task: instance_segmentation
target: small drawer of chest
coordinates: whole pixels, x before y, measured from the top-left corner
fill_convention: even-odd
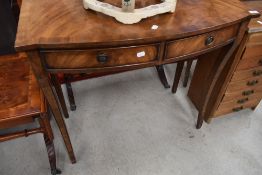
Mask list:
[[[219,106],[217,110],[215,112],[213,116],[215,117],[218,116],[227,114],[232,112],[236,112],[240,111],[244,109],[255,107],[258,105],[261,99],[257,98],[245,98],[241,99],[237,99],[232,101],[226,102],[222,102]]]
[[[251,98],[249,97],[254,98],[262,98],[262,87],[260,86],[255,86],[257,87],[252,87],[250,88],[237,91],[229,93],[227,91],[225,94],[222,101],[225,102],[226,102],[238,99],[239,100],[247,98],[245,97]]]
[[[144,64],[156,61],[158,57],[158,53],[159,45],[148,45],[144,46],[136,46],[132,47],[114,48],[104,49],[82,50],[68,50],[56,51],[44,52],[45,64],[50,69],[70,69],[75,68],[73,69],[80,68],[78,69],[85,68],[96,68],[115,67],[120,66],[140,64]]]
[[[174,59],[178,57],[185,56],[202,52],[207,50],[211,48],[218,47],[222,45],[230,42],[234,39],[237,34],[238,30],[238,26],[231,26],[223,29],[222,29],[208,33],[203,34],[196,36],[174,41],[169,42],[167,45],[167,51],[165,59]]]
[[[250,78],[257,78],[262,77],[262,66],[258,66],[260,67],[255,67],[250,69],[240,70],[236,71],[233,75],[232,80],[231,78],[232,83],[234,81],[239,81]]]
[[[246,80],[236,81],[231,81],[228,86],[226,92],[229,93],[235,92],[238,91],[247,89],[261,87],[262,89],[262,77],[257,77],[259,78],[251,77],[253,78],[244,79]]]
[[[257,54],[259,53],[252,54],[255,55],[255,54],[258,56],[252,57],[245,57],[243,56],[238,65],[236,71],[247,69],[253,68],[257,67],[262,66],[262,46],[260,51],[259,51],[261,55]],[[244,54],[245,56],[245,53]]]

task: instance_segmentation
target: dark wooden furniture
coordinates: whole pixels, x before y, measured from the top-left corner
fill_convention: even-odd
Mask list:
[[[31,69],[29,63],[25,54],[14,54],[12,55],[0,56],[0,82],[1,86],[0,91],[0,129],[13,128],[19,126],[19,125],[33,122],[37,120],[39,123],[39,127],[22,131],[3,134],[0,135],[0,142],[9,140],[25,136],[26,137],[30,135],[39,133],[43,134],[44,139],[46,146],[50,164],[51,170],[52,175],[59,174],[62,172],[56,168],[56,159],[55,150],[53,142],[54,137],[53,136],[52,129],[49,122],[49,118],[45,101],[44,97],[41,92]]]
[[[16,49],[19,51],[26,51],[29,56],[34,72],[47,100],[51,107],[62,134],[72,161],[75,161],[71,144],[59,107],[58,101],[55,94],[52,90],[51,83],[48,78],[48,73],[52,74],[61,73],[84,73],[109,72],[150,67],[182,61],[200,55],[209,53],[216,56],[220,61],[209,76],[206,82],[204,98],[204,107],[200,110],[197,124],[197,128],[201,127],[204,119],[207,115],[207,109],[209,109],[210,101],[214,100],[213,94],[216,93],[216,82],[223,82],[223,79],[219,81],[221,73],[224,69],[226,64],[239,45],[246,31],[249,20],[254,16],[249,13],[242,4],[235,0],[228,2],[224,0],[179,0],[175,14],[165,14],[146,19],[137,24],[131,25],[120,24],[112,18],[89,10],[84,10],[81,1],[75,0],[55,0],[51,1],[33,0],[27,0],[22,3],[16,42]],[[156,24],[160,27],[156,30],[151,30],[152,25]],[[217,50],[222,51],[218,48],[225,48],[223,54],[217,54]],[[142,57],[139,56],[141,52],[145,52]],[[205,63],[210,59],[203,59]]]

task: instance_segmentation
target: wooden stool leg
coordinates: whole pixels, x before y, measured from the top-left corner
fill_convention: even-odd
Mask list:
[[[190,61],[187,61],[186,71],[185,72],[185,76],[183,84],[184,87],[187,87],[188,82],[190,73],[190,71],[192,64],[193,60],[188,60]]]
[[[170,88],[170,85],[168,83],[164,70],[164,66],[162,65],[158,65],[160,66],[156,66],[156,69],[158,73],[159,78],[161,82],[165,88]]]
[[[51,169],[51,173],[52,175],[61,174],[61,170],[57,169],[56,164],[56,158],[55,149],[53,141],[53,134],[47,114],[48,113],[42,113],[39,120],[40,125],[44,130],[44,139],[48,155],[50,165]]]
[[[49,76],[51,76],[51,80],[55,88],[60,104],[61,107],[65,118],[69,118],[69,116],[65,101],[61,86],[58,79],[56,75],[52,74]]]
[[[70,80],[71,80],[71,75],[65,75],[65,81],[67,92],[70,105],[70,107],[71,111],[75,111],[76,109],[75,99],[74,96]]]
[[[184,61],[180,61],[182,62],[178,62],[177,65],[175,76],[172,89],[172,93],[176,93],[179,82],[183,68],[184,64]]]

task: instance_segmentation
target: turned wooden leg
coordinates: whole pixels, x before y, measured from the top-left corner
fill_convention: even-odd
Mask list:
[[[56,164],[56,159],[55,150],[53,142],[53,140],[51,140],[46,136],[44,136],[44,138],[45,142],[48,155],[50,165],[51,169],[51,173],[52,175],[61,174],[61,170],[57,169]]]
[[[57,77],[55,74],[50,74],[51,78],[51,80],[55,88],[60,104],[61,107],[65,118],[69,118],[69,116],[65,101],[61,86]]]
[[[71,80],[72,75],[65,75],[65,81],[67,92],[70,105],[70,107],[71,111],[75,111],[76,109],[75,99],[74,96],[73,91],[70,80]]]
[[[180,61],[182,62],[178,62],[177,65],[176,71],[173,84],[172,89],[172,93],[176,93],[178,86],[181,75],[183,69],[184,63],[184,61]]]
[[[60,131],[64,141],[66,147],[68,152],[68,154],[72,163],[76,163],[76,160],[71,142],[66,125],[65,124],[63,116],[59,108],[59,104],[57,99],[54,93],[50,82],[47,73],[42,65],[41,58],[38,51],[33,51],[31,52],[27,52],[31,66],[33,70],[39,85],[47,101],[50,106],[55,119]]]
[[[161,82],[165,88],[170,88],[170,85],[168,83],[164,70],[164,66],[162,65],[158,65],[160,66],[156,66],[156,69],[158,73],[159,78]]]
[[[54,145],[53,140],[54,139],[52,129],[50,125],[49,119],[48,118],[47,113],[41,114],[39,121],[41,128],[43,128],[44,132],[44,139],[48,155],[48,157],[51,169],[51,173],[52,175],[61,174],[61,172],[56,166],[56,158],[55,149]]]
[[[185,87],[187,87],[188,82],[190,73],[191,65],[192,67],[193,60],[189,60],[188,62],[187,60],[187,64],[185,74],[183,85]]]

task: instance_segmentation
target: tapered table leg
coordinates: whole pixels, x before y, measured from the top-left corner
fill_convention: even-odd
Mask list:
[[[180,61],[182,62],[178,62],[177,65],[176,71],[173,84],[172,89],[172,93],[176,93],[178,86],[179,82],[182,72],[184,64],[184,61]]]
[[[70,105],[70,107],[71,111],[75,111],[76,109],[76,107],[74,95],[71,83],[71,76],[73,75],[70,75],[66,74],[65,76],[65,80],[66,88],[67,92]]]
[[[161,82],[165,88],[170,88],[170,85],[168,83],[164,70],[164,66],[162,65],[158,65],[160,66],[156,66],[156,69],[158,73],[159,78]]]
[[[63,111],[64,116],[66,117],[64,118],[69,118],[69,116],[65,101],[61,86],[58,80],[56,75],[54,74],[49,75],[51,76],[51,79],[56,91],[61,107]]]
[[[187,87],[188,82],[190,73],[191,65],[192,67],[193,60],[188,60],[187,63],[185,74],[185,76],[183,84],[184,87]]]
[[[48,76],[47,72],[44,69],[41,63],[41,59],[38,51],[31,51],[33,52],[28,52],[29,59],[33,70],[40,87],[43,92],[46,99],[51,108],[52,111],[55,119],[63,138],[68,154],[72,163],[75,163],[76,161],[73,149],[69,135],[61,112],[59,108],[59,104],[57,99],[52,89]]]

